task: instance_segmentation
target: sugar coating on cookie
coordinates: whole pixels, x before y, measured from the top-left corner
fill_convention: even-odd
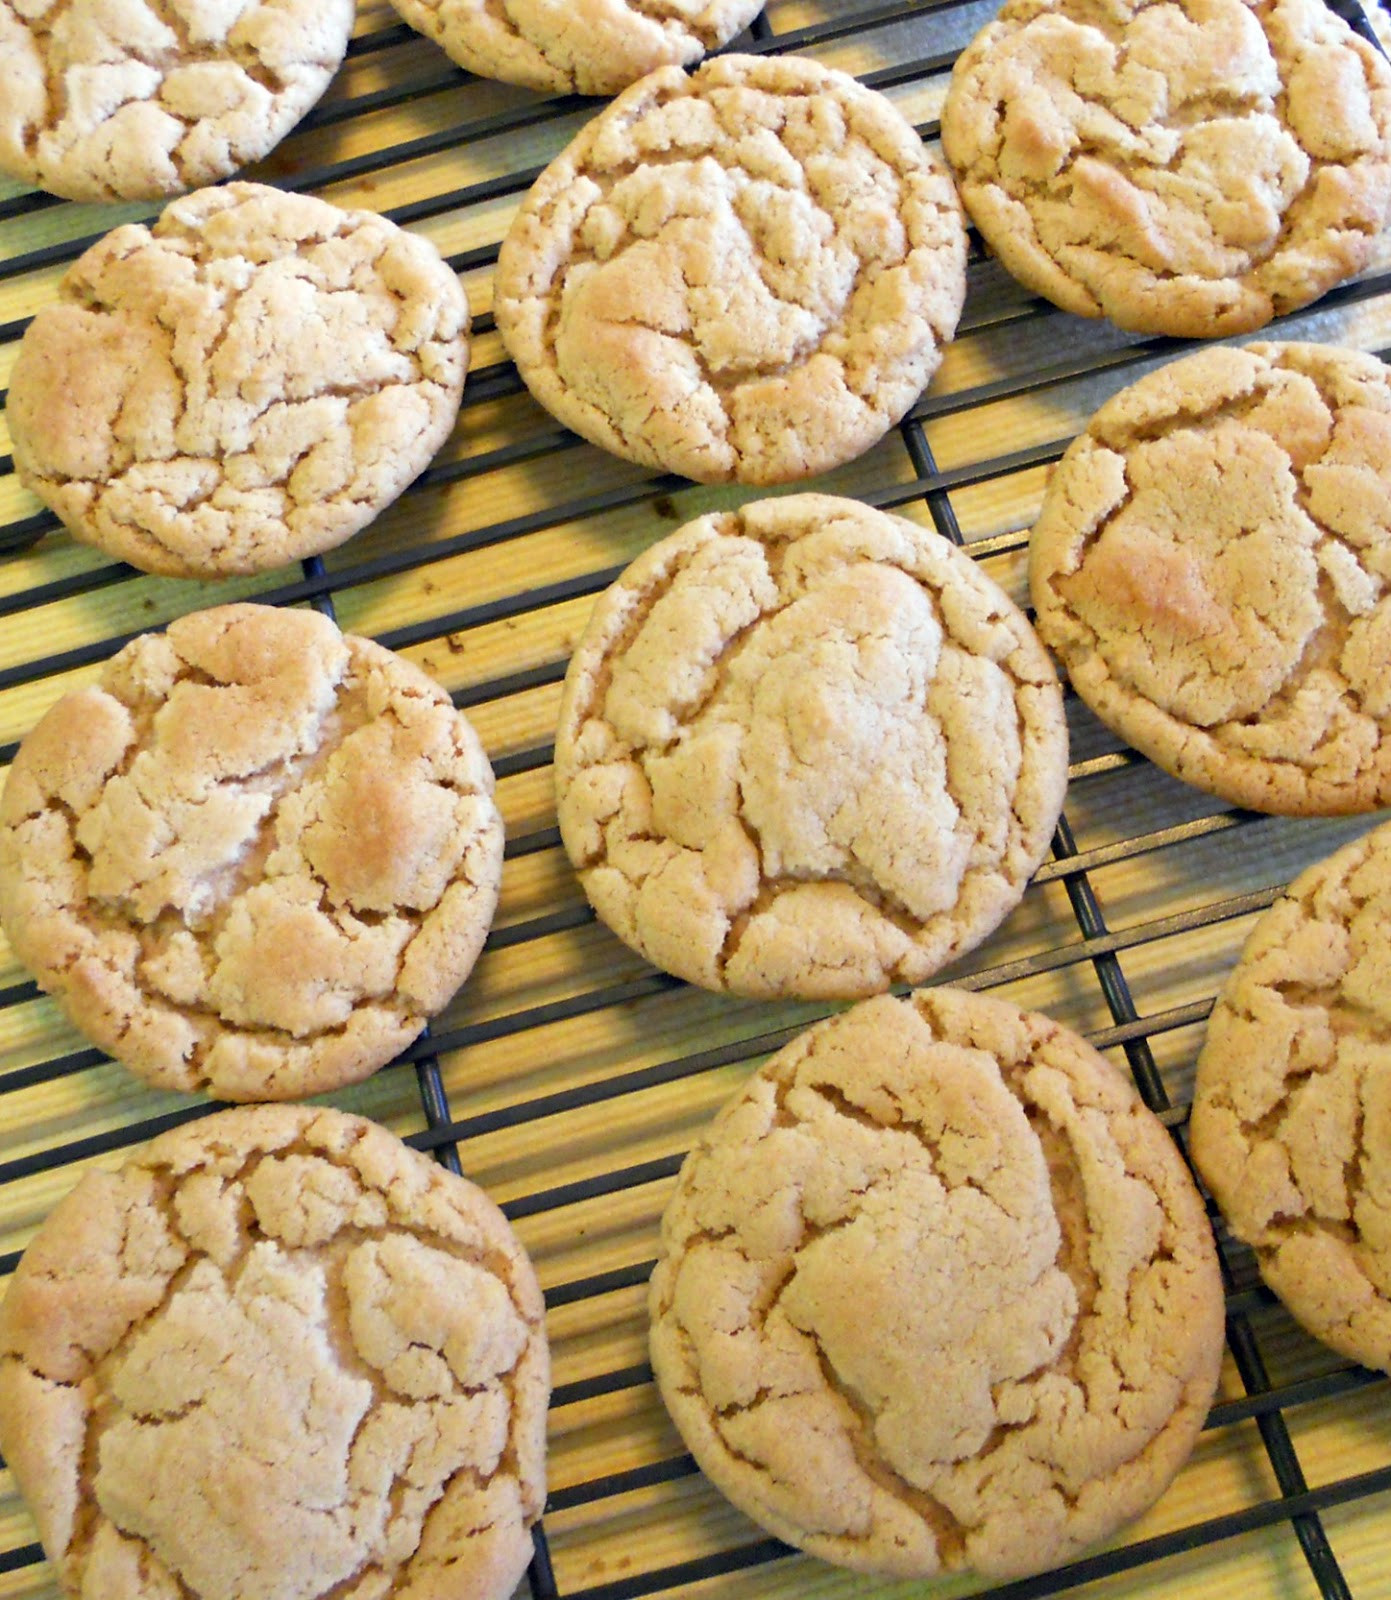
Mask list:
[[[1109,318],[1123,328],[1201,338],[1251,330],[1312,300],[1366,265],[1391,207],[1391,67],[1320,0],[1008,0],[957,61],[943,113],[941,138],[971,217],[1011,274],[1067,311]]]
[[[600,600],[570,664],[554,750],[559,822],[566,849],[600,917],[653,963],[703,986],[758,996],[863,997],[899,981],[918,982],[984,938],[1016,904],[1049,845],[1066,788],[1067,740],[1059,684],[1025,617],[965,553],[919,525],[834,496],[792,495],[701,518],[650,548]]]
[[[117,1173],[91,1173],[53,1212],[20,1262],[0,1310],[0,1443],[67,1594],[141,1600],[379,1600],[506,1600],[532,1554],[528,1527],[542,1511],[549,1366],[542,1299],[532,1268],[502,1215],[483,1193],[365,1120],[327,1109],[260,1107],[221,1113],[161,1137]]]
[[[1308,343],[1204,350],[1146,376],[1104,405],[1055,469],[1030,544],[1031,587],[1040,635],[1058,652],[1079,695],[1122,737],[1178,777],[1240,805],[1284,814],[1361,812],[1391,803],[1391,686],[1384,666],[1391,651],[1391,376],[1379,359],[1348,350]]]
[[[1120,1073],[1082,1040],[1045,1018],[978,995],[941,989],[870,1000],[806,1032],[757,1071],[687,1158],[665,1215],[650,1295],[652,1359],[664,1401],[702,1469],[734,1503],[775,1534],[826,1560],[904,1578],[965,1569],[997,1579],[1048,1569],[1102,1538],[1157,1497],[1187,1457],[1213,1397],[1223,1345],[1223,1293],[1210,1230],[1197,1191],[1170,1137]]]
[[[503,5],[484,0],[392,0],[392,5],[406,22],[435,41],[461,66],[480,75],[550,91],[571,91],[589,95],[613,95],[649,72],[667,64],[690,65],[731,40],[762,10],[762,0],[617,0],[507,0]]]
[[[469,312],[462,285],[432,246],[377,215],[241,182],[172,202],[153,226],[120,226],[80,256],[59,285],[59,301],[41,310],[21,340],[6,411],[20,480],[48,503],[77,537],[148,571],[183,576],[255,572],[327,550],[364,527],[430,463],[456,419],[468,361]]]
[[[730,55],[709,61],[689,77],[676,67],[660,69],[629,89],[591,122],[535,183],[503,242],[494,288],[498,329],[533,395],[568,427],[616,454],[707,482],[777,483],[819,474],[864,452],[905,414],[935,371],[961,311],[965,280],[965,235],[952,182],[893,104],[847,75],[804,60]]]
[[[1391,1021],[1391,829],[1382,826],[1305,871],[1257,922],[1215,1006],[1198,1064],[1191,1124],[1192,1158],[1235,1235],[1253,1247],[1263,1276],[1296,1318],[1318,1338],[1366,1366],[1391,1371]]]
[[[67,198],[90,201],[157,198],[215,182],[269,153],[320,98],[343,59],[356,12],[352,0],[182,0],[0,0],[0,171]]]
[[[0,803],[0,916],[15,953],[93,1041],[153,1084],[238,1100],[295,1099],[365,1077],[411,1042],[470,972],[490,925],[500,882],[503,835],[489,763],[471,727],[443,690],[409,662],[311,612],[236,604],[190,615],[123,648],[95,685],[64,696],[20,745]]]

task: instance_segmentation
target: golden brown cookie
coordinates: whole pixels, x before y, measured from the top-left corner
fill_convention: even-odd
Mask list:
[[[844,74],[798,58],[729,55],[709,61],[688,77],[676,66],[653,72],[603,110],[539,177],[503,241],[495,285],[497,327],[533,395],[569,428],[618,455],[708,482],[777,483],[819,474],[866,451],[905,414],[934,373],[960,313],[965,281],[965,235],[953,184],[891,102]]]
[[[351,0],[179,0],[0,0],[0,171],[60,195],[79,200],[151,199],[215,182],[268,153],[315,104],[342,62],[356,11]]]
[[[1193,1160],[1236,1236],[1252,1246],[1265,1280],[1299,1321],[1325,1343],[1365,1365],[1391,1371],[1391,912],[1391,825],[1378,828],[1302,873],[1255,925],[1214,1009],[1198,1066],[1190,1131]]]
[[[1379,359],[1348,350],[1312,344],[1256,344],[1243,349],[1207,349],[1147,375],[1102,407],[1056,468],[1030,542],[1031,587],[1040,635],[1059,654],[1080,697],[1133,747],[1189,783],[1241,805],[1286,815],[1366,811],[1391,802],[1391,593],[1391,380]]]
[[[1109,318],[1123,328],[1201,338],[1251,330],[1312,300],[1366,265],[1391,207],[1391,67],[1320,0],[1009,0],[958,59],[942,117],[942,140],[968,210],[989,245],[1014,276],[1067,311]]]
[[[87,1600],[374,1600],[506,1600],[531,1556],[528,1528],[542,1511],[549,1366],[541,1295],[531,1266],[499,1210],[478,1190],[365,1120],[327,1109],[259,1107],[221,1113],[161,1137],[117,1173],[91,1172],[51,1215],[23,1257],[0,1309],[0,1444],[67,1594]]]
[[[181,576],[257,572],[333,548],[371,521],[425,468],[454,425],[467,368],[469,316],[463,288],[433,246],[374,214],[241,182],[191,195],[168,206],[153,227],[122,225],[83,254],[60,283],[60,301],[40,311],[19,345],[6,407],[19,477],[57,512],[75,536],[147,571]]]
[[[599,601],[569,666],[555,749],[559,823],[566,848],[598,913],[616,933],[655,964],[703,986],[753,995],[853,998],[924,978],[983,939],[1016,904],[1048,847],[1067,785],[1067,737],[1058,680],[1025,617],[963,551],[918,525],[849,500],[805,493],[701,518],[650,548]]]
[[[407,661],[309,611],[234,604],[190,615],[129,644],[107,665],[99,684],[64,696],[19,747],[0,804],[0,915],[15,953],[93,1041],[153,1084],[238,1100],[295,1099],[365,1077],[411,1042],[472,970],[496,906],[504,841],[489,763],[470,725],[439,686]]]
[[[504,6],[483,0],[392,0],[392,5],[406,22],[438,43],[460,66],[481,75],[548,91],[571,91],[591,95],[613,95],[654,69],[667,64],[690,65],[734,38],[762,10],[762,0],[642,0],[508,0]]]
[[[1171,1138],[1119,1072],[1082,1040],[1044,1017],[974,994],[938,989],[870,1000],[807,1031],[758,1070],[687,1158],[665,1216],[650,1300],[652,1360],[666,1405],[702,1469],[733,1502],[772,1532],[819,1557],[861,1570],[905,1578],[966,1569],[996,1579],[1040,1571],[1070,1558],[1154,1501],[1187,1457],[1213,1398],[1223,1346],[1223,1291],[1204,1207]]]

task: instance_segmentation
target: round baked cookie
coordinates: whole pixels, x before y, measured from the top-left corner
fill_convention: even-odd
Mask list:
[[[0,172],[75,200],[151,199],[216,182],[272,150],[319,99],[342,62],[356,13],[350,0],[180,0],[0,0]]]
[[[1391,1371],[1391,1019],[1391,825],[1383,825],[1305,871],[1257,922],[1215,1006],[1198,1064],[1190,1128],[1192,1157],[1234,1234],[1252,1247],[1266,1282],[1306,1328],[1335,1349],[1370,1367]]]
[[[20,481],[48,502],[77,537],[147,571],[178,576],[250,573],[334,548],[368,523],[424,469],[453,428],[467,368],[469,315],[463,288],[433,246],[371,212],[346,212],[314,198],[241,182],[172,202],[153,226],[120,226],[83,254],[61,281],[58,302],[40,310],[22,340],[11,378],[7,414]]]
[[[566,849],[598,914],[621,938],[658,966],[708,988],[766,997],[853,998],[926,977],[985,938],[1017,903],[1049,845],[1067,784],[1067,738],[1059,683],[1025,617],[964,552],[918,525],[849,500],[805,493],[702,517],[647,550],[600,599],[569,665],[554,754],[559,823]]]
[[[1364,811],[1391,803],[1391,519],[1391,384],[1383,362],[1349,350],[1309,343],[1207,349],[1151,373],[1104,404],[1055,469],[1030,544],[1030,577],[1039,633],[1059,654],[1078,693],[1105,723],[1167,771],[1229,801],[1271,813],[1318,814]]]
[[[98,684],[65,695],[20,745],[0,803],[0,918],[16,955],[94,1042],[154,1085],[238,1100],[278,1100],[314,1094],[367,1076],[410,1043],[468,975],[487,935],[499,889],[503,839],[490,766],[473,730],[442,689],[411,663],[311,612],[234,604],[190,615],[129,644],[108,664]]]
[[[815,475],[862,454],[906,413],[935,371],[961,311],[965,280],[965,235],[954,187],[891,102],[842,73],[797,58],[727,55],[708,62],[688,76],[678,67],[661,68],[630,88],[590,122],[534,184],[503,242],[495,282],[496,324],[532,395],[569,428],[620,456],[706,482],[778,483]]]
[[[818,1557],[859,1570],[906,1578],[966,1569],[997,1580],[1044,1570],[1070,1558],[1152,1503],[1186,1460],[1214,1394],[1223,1345],[1223,1290],[1202,1201],[1170,1137],[1122,1075],[1081,1039],[1046,1018],[975,994],[937,989],[867,1001],[801,1035],[754,1074],[686,1159],[666,1213],[650,1295],[652,1360],[664,1402],[701,1468],[734,1503],[770,1531]]]
[[[457,64],[480,75],[544,90],[611,96],[654,69],[668,64],[689,65],[733,39],[762,10],[762,0],[662,0],[508,0],[503,6],[483,0],[391,0],[395,10],[411,26],[436,41]]]
[[[1366,265],[1391,208],[1391,70],[1383,57],[1319,0],[1111,0],[1009,0],[957,60],[942,117],[942,142],[968,210],[985,240],[1015,278],[1069,312],[1109,318],[1123,328],[1204,339],[1253,329],[1316,298]]]
[[[542,1298],[531,1266],[503,1216],[482,1192],[365,1120],[327,1109],[259,1107],[216,1114],[157,1139],[117,1173],[91,1172],[51,1215],[20,1262],[0,1310],[0,1443],[66,1593],[92,1600],[382,1600],[506,1600],[525,1569],[542,1504],[549,1369]]]

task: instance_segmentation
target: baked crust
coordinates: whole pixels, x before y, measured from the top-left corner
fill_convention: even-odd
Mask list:
[[[919,982],[982,940],[1018,902],[1049,846],[1067,784],[1067,738],[1060,687],[1028,620],[965,553],[921,526],[846,499],[807,494],[759,501],[701,518],[648,549],[599,600],[568,669],[554,753],[559,823],[567,851],[603,921],[655,964],[703,986],[758,996],[857,998],[901,981]]]
[[[1223,1296],[1215,1249],[1199,1195],[1171,1138],[1117,1069],[1057,1023],[989,998],[943,988],[869,1000],[807,1031],[755,1072],[687,1158],[666,1213],[650,1298],[652,1360],[664,1400],[700,1467],[731,1500],[773,1533],[830,1562],[904,1579],[966,1569],[999,1580],[1058,1566],[1155,1500],[1187,1457],[1214,1395],[1223,1346]]]
[[[1320,0],[1009,0],[957,60],[942,117],[942,146],[959,182],[964,203],[989,245],[1013,275],[1064,309],[1140,331],[1207,339],[1252,330],[1313,300],[1366,265],[1391,208],[1391,66]]]
[[[549,1369],[542,1298],[532,1269],[505,1220],[482,1192],[363,1119],[323,1108],[264,1106],[220,1113],[160,1137],[118,1173],[91,1172],[53,1212],[21,1260],[0,1309],[0,1448],[36,1516],[43,1543],[69,1595],[123,1600],[384,1600],[506,1600],[531,1556],[530,1524],[541,1514]]]
[[[1201,351],[1151,373],[1105,403],[1064,456],[1050,482],[1030,543],[1030,582],[1040,636],[1058,653],[1080,697],[1129,743],[1182,780],[1243,806],[1285,815],[1368,811],[1391,802],[1391,691],[1384,668],[1391,648],[1391,377],[1377,358],[1334,346],[1272,343]]]
[[[269,153],[317,102],[343,60],[355,16],[354,0],[177,0],[0,0],[0,172],[75,200],[154,199],[216,182]]]
[[[154,1085],[241,1100],[295,1099],[363,1078],[397,1054],[450,999],[478,956],[497,902],[503,838],[488,761],[470,725],[439,686],[407,661],[311,612],[236,604],[190,615],[125,647],[108,665],[99,684],[64,697],[21,744],[0,802],[0,915],[14,950],[92,1040]]]
[[[1235,1235],[1253,1247],[1263,1277],[1297,1319],[1317,1337],[1362,1364],[1391,1372],[1391,1143],[1391,1052],[1387,1034],[1391,971],[1387,932],[1391,917],[1391,828],[1381,826],[1304,871],[1256,924],[1215,1006],[1197,1068],[1190,1133],[1193,1159]]]
[[[660,69],[634,85],[591,121],[534,184],[503,242],[493,291],[498,328],[532,394],[565,425],[615,454],[706,482],[779,483],[818,474],[865,452],[904,415],[934,374],[960,313],[965,284],[965,232],[952,182],[893,104],[844,74],[798,58],[725,55],[687,75],[675,67]]]
[[[168,206],[153,226],[120,226],[84,253],[61,280],[59,302],[41,309],[20,343],[6,406],[19,477],[55,510],[75,536],[150,572],[182,577],[264,571],[333,548],[364,527],[427,466],[454,426],[468,363],[469,311],[461,284],[433,247],[378,216],[256,184],[239,183],[190,195]]]

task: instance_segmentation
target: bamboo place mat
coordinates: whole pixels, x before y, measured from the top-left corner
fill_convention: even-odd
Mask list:
[[[331,606],[343,626],[402,651],[447,686],[478,727],[496,768],[509,840],[499,919],[477,971],[426,1043],[333,1103],[374,1117],[424,1149],[451,1155],[505,1207],[540,1270],[554,1355],[549,1501],[529,1582],[534,1600],[622,1600],[651,1593],[742,1600],[959,1595],[970,1583],[874,1583],[791,1553],[731,1510],[697,1472],[661,1408],[646,1364],[644,1298],[660,1214],[684,1150],[737,1083],[820,1009],[714,997],[652,971],[594,922],[558,845],[548,763],[565,660],[597,592],[651,540],[697,514],[752,497],[651,475],[577,442],[528,399],[493,330],[490,279],[500,237],[532,177],[597,107],[469,78],[372,0],[326,101],[255,176],[385,213],[434,241],[466,281],[477,331],[462,415],[438,462],[375,526],[323,561],[249,580],[201,584],[141,576],[68,539],[0,462],[0,765],[59,692],[90,681],[121,640],[198,607],[241,596]],[[1369,824],[1257,818],[1185,789],[1124,749],[1071,700],[1072,784],[1054,855],[1007,924],[951,976],[1059,1017],[1131,1069],[1150,1103],[1181,1133],[1195,1058],[1214,993],[1256,915],[1293,873]],[[1107,1549],[1007,1594],[1327,1596],[1391,1594],[1391,1389],[1303,1336],[1258,1283],[1249,1254],[1225,1238],[1230,1344],[1218,1402],[1191,1462],[1160,1502]],[[963,327],[930,391],[879,449],[815,485],[891,508],[964,541],[993,576],[1022,598],[1025,541],[1050,465],[1103,398],[1182,346],[1067,317],[1023,292],[974,246]],[[206,1106],[147,1089],[85,1045],[0,944],[0,1274],[6,1275],[45,1214],[89,1166],[114,1167],[145,1139]],[[950,61],[993,9],[986,4],[775,0],[741,48],[807,53],[885,90],[932,143]],[[0,186],[0,387],[29,315],[53,298],[58,275],[94,235],[156,208],[63,203]],[[1391,343],[1391,251],[1377,268],[1271,332],[1380,350]],[[0,1474],[0,1600],[49,1600],[58,1590],[7,1473]]]

